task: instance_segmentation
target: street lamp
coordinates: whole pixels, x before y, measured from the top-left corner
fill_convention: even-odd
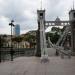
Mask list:
[[[12,46],[12,27],[14,26],[13,22],[15,21],[13,20],[12,19],[10,24],[9,22],[9,26],[11,26],[11,48],[10,52],[11,56],[11,61],[13,61],[13,54],[14,52]]]

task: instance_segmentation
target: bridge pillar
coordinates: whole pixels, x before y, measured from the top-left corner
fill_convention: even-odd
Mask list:
[[[45,42],[43,41],[47,40],[45,38],[44,25],[45,27],[45,10],[37,10],[37,15],[38,19],[37,20],[38,24],[37,37],[37,45],[36,56],[40,56],[41,58],[41,51],[44,46]]]
[[[69,17],[71,28],[71,43],[72,55],[75,55],[75,10],[74,9],[69,12]]]

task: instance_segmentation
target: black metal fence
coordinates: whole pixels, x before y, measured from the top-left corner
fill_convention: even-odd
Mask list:
[[[13,51],[12,55],[13,53],[13,59],[17,57],[24,56],[29,56],[27,57],[32,56],[36,55],[35,54],[35,49],[33,48],[12,48],[12,53]],[[11,48],[1,48],[0,51],[0,62],[2,62],[6,61],[11,60]]]

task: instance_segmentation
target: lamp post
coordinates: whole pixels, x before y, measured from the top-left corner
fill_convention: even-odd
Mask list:
[[[14,51],[13,53],[12,42],[12,27],[14,26],[13,22],[15,21],[13,20],[12,19],[10,24],[9,22],[9,26],[11,26],[11,48],[10,52],[11,56],[11,61],[13,61],[13,55]]]

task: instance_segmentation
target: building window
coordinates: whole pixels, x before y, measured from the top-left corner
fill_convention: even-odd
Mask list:
[[[40,16],[43,16],[43,13],[40,13]]]
[[[43,13],[40,13],[40,17],[43,18]]]

